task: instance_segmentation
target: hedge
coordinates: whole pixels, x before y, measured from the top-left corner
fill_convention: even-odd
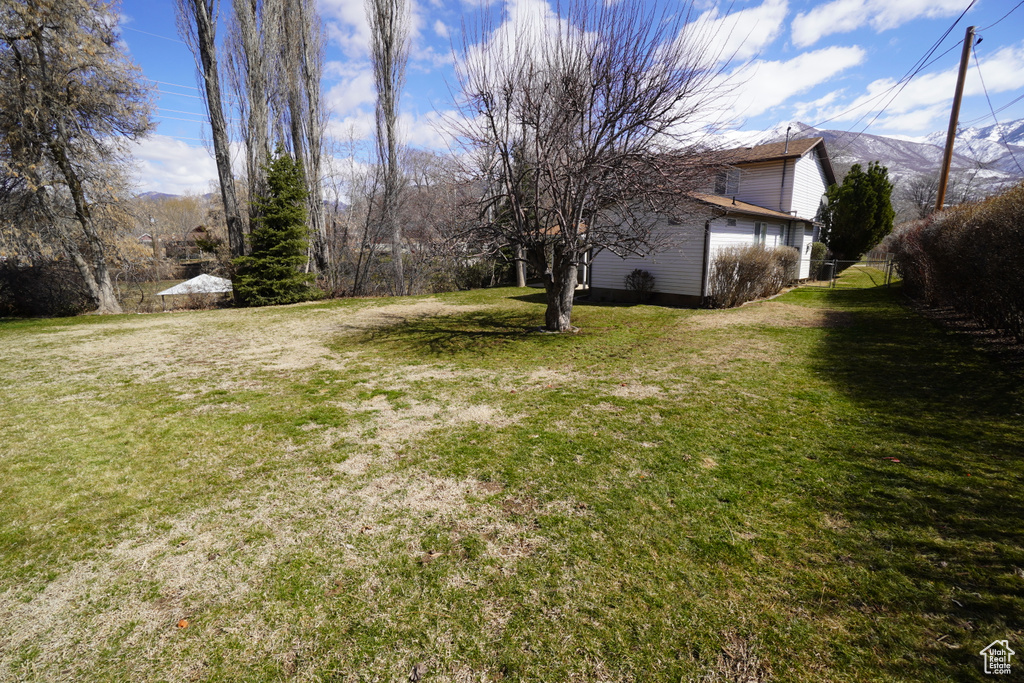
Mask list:
[[[957,206],[923,219],[902,225],[886,241],[908,294],[931,306],[948,306],[990,328],[1004,331],[1024,342],[1024,182],[1007,191],[979,202]]]

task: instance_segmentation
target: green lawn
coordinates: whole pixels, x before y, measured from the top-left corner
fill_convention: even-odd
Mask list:
[[[998,638],[1024,653],[1024,393],[1020,377],[900,305],[898,288],[797,289],[775,300],[724,312],[577,303],[578,336],[530,332],[543,319],[542,297],[534,290],[500,289],[403,299],[347,300],[276,308],[0,322],[0,680],[165,681],[402,681],[416,664],[426,665],[425,681],[986,681],[978,651]]]

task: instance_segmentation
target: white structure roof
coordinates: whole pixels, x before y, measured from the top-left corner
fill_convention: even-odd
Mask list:
[[[213,276],[207,274],[203,274],[174,286],[158,293],[157,296],[202,293],[223,293],[233,291],[232,284],[230,280]]]

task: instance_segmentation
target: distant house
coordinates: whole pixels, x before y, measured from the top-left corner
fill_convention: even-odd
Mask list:
[[[728,150],[722,153],[729,168],[718,176],[713,188],[694,196],[707,208],[708,219],[703,223],[672,224],[666,221],[657,228],[668,232],[674,246],[646,257],[630,256],[622,258],[606,250],[597,254],[591,264],[590,284],[592,297],[598,300],[627,300],[631,295],[624,283],[625,277],[636,268],[648,271],[655,277],[653,302],[674,305],[700,305],[708,294],[709,271],[716,252],[724,247],[759,243],[768,247],[789,246],[796,248],[801,256],[797,275],[800,280],[809,276],[811,243],[817,239],[820,225],[816,219],[821,200],[828,186],[836,181],[823,138],[816,137]]]

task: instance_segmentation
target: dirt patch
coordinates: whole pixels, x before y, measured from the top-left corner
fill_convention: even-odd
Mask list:
[[[747,339],[731,339],[724,343],[712,344],[696,353],[689,362],[722,366],[739,361],[750,361],[774,364],[784,362],[787,354],[784,345],[778,342],[765,340],[758,340],[755,344]]]
[[[753,325],[779,327],[819,327],[824,328],[845,327],[853,324],[853,314],[826,308],[814,308],[772,301],[767,301],[738,308],[703,312],[683,319],[683,324],[700,329],[715,329],[739,325]]]
[[[372,449],[364,450],[335,466],[338,471],[355,475],[364,474],[373,463],[385,463],[391,460],[402,447],[422,437],[426,432],[471,423],[499,429],[512,425],[522,418],[518,415],[507,415],[498,409],[485,404],[468,404],[456,401],[441,403],[431,403],[412,401],[402,407],[395,407],[385,396],[379,395],[366,401],[354,403],[338,403],[339,409],[349,413],[368,413],[372,416],[368,423],[358,429],[345,431],[325,430],[325,446],[333,446],[343,439],[376,447],[376,455]]]
[[[79,328],[27,335],[21,344],[0,351],[0,360],[15,365],[20,361],[34,361],[38,344],[51,345],[59,339],[61,362],[66,380],[91,379],[97,374],[129,375],[139,379],[210,378],[212,373],[240,374],[240,368],[285,371],[311,368],[319,365],[332,369],[343,369],[349,359],[327,347],[337,335],[398,324],[410,320],[476,310],[482,307],[455,306],[432,299],[425,299],[414,303],[367,307],[309,308],[308,304],[269,309],[259,316],[253,316],[250,311],[232,309],[212,311],[146,315]]]
[[[657,386],[634,383],[622,383],[620,386],[616,387],[609,393],[613,396],[621,398],[644,399],[656,396],[662,393],[662,389]]]
[[[770,667],[759,658],[755,644],[751,641],[733,634],[726,634],[725,642],[713,666],[699,679],[700,683],[765,683],[771,680],[772,674]]]

